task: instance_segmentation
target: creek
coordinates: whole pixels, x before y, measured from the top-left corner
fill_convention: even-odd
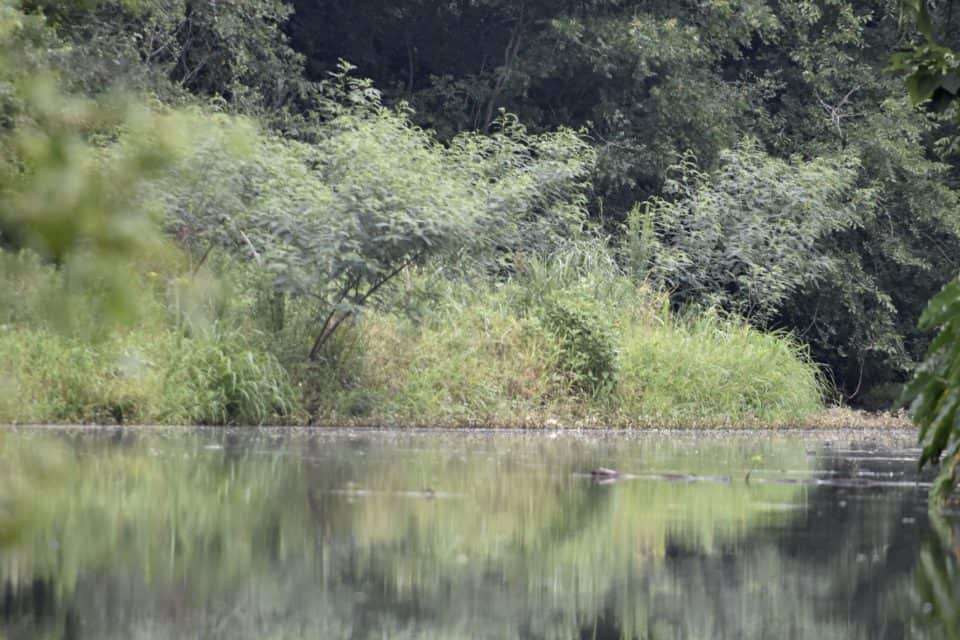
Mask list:
[[[952,536],[960,518],[949,510],[931,519],[926,505],[930,477],[917,475],[913,432],[586,431],[43,428],[0,431],[0,639],[45,638],[353,638],[759,639],[763,638],[870,639],[949,636],[957,575]]]

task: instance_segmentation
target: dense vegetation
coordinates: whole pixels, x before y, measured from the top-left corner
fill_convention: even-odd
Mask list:
[[[900,381],[922,354],[926,341],[914,324],[928,298],[957,271],[956,158],[953,121],[921,114],[908,106],[899,77],[888,71],[891,52],[912,45],[913,21],[896,0],[859,1],[767,0],[488,2],[341,3],[298,1],[289,28],[294,46],[306,55],[308,72],[318,80],[342,57],[354,62],[395,100],[406,100],[416,108],[416,121],[437,131],[442,140],[464,130],[488,130],[500,108],[517,115],[534,131],[562,126],[584,127],[597,155],[589,204],[592,215],[616,233],[635,207],[654,207],[651,233],[671,250],[655,256],[652,276],[675,292],[674,303],[715,304],[747,314],[756,325],[789,328],[811,345],[816,361],[827,365],[837,386],[857,400],[883,392],[882,384]],[[945,37],[956,38],[950,2],[940,2]]]
[[[916,110],[887,66],[895,49],[914,46],[914,17],[892,1],[739,0],[539,2],[405,0],[395,3],[246,0],[224,3],[172,0],[69,2],[4,0],[0,17],[0,289],[1,421],[297,422],[310,418],[321,421],[535,424],[546,421],[795,423],[816,410],[822,394],[873,407],[889,404],[928,346],[915,322],[926,302],[960,267],[956,122],[950,115]],[[937,16],[950,36],[951,2]]]

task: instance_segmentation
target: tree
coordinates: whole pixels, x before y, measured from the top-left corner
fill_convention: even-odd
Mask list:
[[[627,248],[636,247],[644,256],[626,256],[635,269],[674,291],[674,302],[714,306],[743,316],[758,324],[769,325],[780,311],[804,289],[820,287],[838,268],[836,256],[825,250],[827,238],[833,233],[860,225],[873,203],[871,193],[857,187],[858,164],[855,157],[787,162],[765,155],[755,140],[746,140],[723,156],[721,168],[709,174],[701,173],[689,159],[676,167],[677,176],[667,185],[672,199],[654,198],[635,210],[629,220]]]
[[[960,174],[960,145],[946,142],[956,133],[953,123],[928,118],[908,106],[896,79],[884,70],[889,52],[903,43],[904,25],[897,0],[779,0],[587,1],[407,0],[391,3],[297,0],[287,29],[313,80],[322,80],[341,57],[352,61],[383,90],[387,105],[404,101],[416,107],[412,119],[445,142],[466,131],[486,132],[499,107],[515,115],[533,132],[547,132],[563,126],[585,129],[597,156],[587,208],[616,242],[631,210],[649,199],[671,202],[671,168],[691,154],[703,174],[723,173],[731,151],[749,136],[771,160],[831,161],[841,157],[856,165],[855,191],[871,192],[877,205],[853,224],[819,236],[816,251],[835,264],[834,277],[819,281],[819,287],[795,287],[770,322],[804,338],[847,396],[858,401],[872,388],[902,384],[925,350],[927,339],[912,323],[936,287],[960,267],[960,231],[954,205]],[[704,292],[684,291],[680,282],[677,299],[694,299]],[[750,309],[754,303],[746,298],[731,306]],[[732,302],[737,291],[715,291]]]
[[[581,135],[569,130],[532,136],[509,115],[497,120],[490,135],[463,134],[443,145],[410,121],[408,110],[386,108],[370,82],[352,77],[349,64],[325,87],[325,121],[312,132],[310,144],[263,134],[242,120],[227,118],[195,141],[197,149],[192,162],[182,166],[159,190],[165,192],[171,232],[203,255],[214,243],[258,264],[271,274],[273,290],[307,301],[315,308],[309,358],[316,361],[337,329],[383,295],[389,283],[414,264],[456,255],[457,263],[472,262],[477,269],[494,271],[502,266],[497,259],[523,251],[546,251],[580,232],[586,221],[583,193],[593,156]],[[229,139],[246,127],[248,154],[231,153]]]
[[[155,93],[165,100],[181,102],[192,96],[219,99],[236,110],[255,114],[279,126],[291,127],[292,112],[310,106],[315,88],[303,78],[303,57],[291,48],[282,29],[293,10],[282,0],[233,0],[225,3],[200,0],[106,0],[55,2],[48,0],[27,0],[27,8],[44,12],[61,35],[73,45],[60,64],[71,69],[71,82],[85,93],[95,94],[107,86],[123,85],[132,90]]]
[[[594,209],[621,221],[635,201],[655,192],[677,153],[690,149],[705,163],[714,160],[722,148],[735,145],[740,133],[756,124],[753,115],[765,85],[723,70],[728,62],[740,59],[751,41],[771,38],[778,26],[766,2],[751,0],[738,2],[658,1],[639,4],[626,0],[553,1],[467,0],[407,0],[391,3],[297,0],[289,29],[294,46],[306,56],[310,76],[318,81],[344,57],[384,89],[388,101],[405,100],[416,108],[415,121],[447,140],[462,131],[488,131],[500,108],[515,114],[534,131],[547,131],[562,126],[588,129],[600,156],[593,180],[597,194]]]

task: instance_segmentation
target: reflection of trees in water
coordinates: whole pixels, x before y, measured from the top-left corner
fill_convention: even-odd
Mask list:
[[[831,486],[812,488],[806,498],[810,507],[791,516],[790,525],[759,529],[713,553],[706,553],[681,535],[669,543],[662,570],[635,577],[634,598],[623,598],[615,587],[608,597],[613,604],[598,615],[608,638],[626,637],[618,623],[637,604],[651,612],[645,627],[633,635],[638,638],[833,638],[896,639],[908,637],[908,630],[900,612],[900,596],[915,564],[920,540],[918,533],[927,529],[924,492],[918,489],[862,488],[855,490]],[[830,460],[824,467],[840,476],[851,476],[850,461]],[[877,472],[904,470],[870,461],[867,466]],[[589,621],[581,628],[581,636],[593,627]],[[615,622],[610,623],[610,610],[617,611]],[[665,593],[664,584],[673,584]]]
[[[931,531],[923,548],[913,573],[913,579],[904,599],[906,616],[909,621],[910,637],[919,640],[960,640],[960,542],[960,522],[955,514],[951,523],[940,512],[933,512]]]
[[[811,602],[814,617],[818,619],[847,621],[856,630],[859,637],[877,639],[897,639],[905,637],[902,623],[896,615],[896,596],[914,565],[920,540],[918,533],[926,528],[927,520],[923,506],[925,499],[924,492],[907,490],[891,497],[889,491],[861,492],[856,495],[833,488],[822,488],[813,499],[817,509],[808,512],[784,537],[781,546],[785,559],[800,560],[808,569],[807,588],[817,596]],[[822,576],[835,576],[825,582]]]
[[[35,578],[29,582],[15,583],[7,580],[0,587],[0,619],[7,630],[7,637],[11,640],[18,638],[35,638],[44,634],[70,640],[78,638],[78,618],[73,608],[59,609],[55,594],[53,581],[49,579]],[[62,633],[52,633],[59,629]]]
[[[716,554],[704,554],[688,547],[666,557],[663,575],[648,576],[637,591],[650,602],[651,619],[643,637],[730,638],[903,638],[902,629],[891,615],[892,596],[910,568],[899,568],[897,562],[866,560],[864,569],[850,561],[850,542],[863,533],[861,528],[880,523],[874,516],[859,520],[856,515],[829,528],[820,521],[801,534],[790,530],[782,540],[779,532],[758,533],[735,543]],[[857,551],[871,558],[898,543],[876,540]],[[663,583],[672,581],[675,597],[650,595],[659,592]],[[915,539],[907,542],[908,553],[915,553]],[[848,503],[848,509],[856,512],[859,508]]]
[[[292,456],[269,450],[254,453],[235,442],[222,453],[177,460],[197,443],[173,448],[166,471],[158,475],[139,447],[121,439],[123,458],[102,464],[133,465],[151,491],[133,492],[122,483],[93,483],[106,497],[79,489],[68,497],[110,512],[110,504],[125,501],[131,537],[109,535],[110,548],[102,548],[93,528],[63,532],[65,546],[56,552],[35,547],[20,565],[0,565],[0,582],[8,580],[11,606],[0,611],[0,632],[8,640],[38,637],[115,638],[205,637],[212,638],[402,637],[411,638],[508,637],[527,638],[764,638],[768,637],[867,638],[897,637],[890,595],[910,570],[922,515],[911,511],[919,498],[910,493],[840,495],[836,489],[741,483],[696,485],[634,481],[601,487],[573,474],[586,466],[581,449],[483,446],[414,454],[361,441],[333,450],[309,443]],[[178,513],[180,531],[171,566],[149,576],[141,556],[163,538],[139,537],[138,526],[171,527],[170,521],[147,514],[170,506],[148,501],[163,482],[183,478],[173,496],[190,507]],[[719,444],[700,464],[736,477],[756,451],[729,451]],[[628,447],[604,452],[602,460],[629,470],[641,453]],[[756,509],[757,504],[794,502],[803,499],[809,510],[771,514]],[[690,465],[690,457],[672,458],[669,450],[643,453],[666,469]],[[806,455],[763,451],[783,468],[799,468]],[[42,583],[43,616],[35,615],[29,604],[34,581]],[[414,495],[428,487],[450,498]],[[902,526],[904,514],[918,518],[915,526]]]

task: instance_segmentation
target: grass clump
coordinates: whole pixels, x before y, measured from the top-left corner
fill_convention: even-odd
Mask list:
[[[801,423],[822,409],[822,382],[805,349],[786,334],[760,332],[741,321],[710,315],[682,317],[651,315],[647,319],[635,318],[625,324],[621,351],[622,382],[617,389],[616,408],[622,419],[691,425],[702,423],[740,425]]]
[[[285,370],[272,355],[250,348],[236,331],[212,331],[190,338],[179,335],[175,328],[119,333],[107,340],[92,343],[82,336],[66,336],[52,331],[7,328],[0,333],[0,359],[4,364],[4,376],[0,381],[6,400],[0,403],[0,423],[75,423],[253,424],[280,423],[299,420],[297,396]]]
[[[292,418],[297,413],[298,401],[286,371],[273,355],[252,349],[238,331],[215,327],[192,338],[179,338],[166,364],[163,385],[163,404],[161,420],[168,423],[193,423],[207,425],[230,424],[262,424]]]
[[[542,322],[554,335],[558,343],[560,356],[559,364],[569,377],[571,386],[576,391],[595,397],[604,395],[617,385],[617,340],[612,328],[592,301],[581,297],[556,295],[551,297],[541,306]]]
[[[0,359],[6,364],[4,384],[8,401],[0,405],[0,421],[17,423],[49,422],[70,423],[122,421],[124,415],[138,415],[150,385],[132,386],[126,384],[120,371],[110,365],[118,361],[115,343],[94,345],[52,332],[38,330],[6,328],[0,335]]]
[[[403,313],[368,314],[340,339],[354,342],[353,376],[347,388],[326,387],[324,394],[313,397],[314,409],[322,423],[346,421],[430,425],[535,425],[559,403],[572,400],[565,395],[563,376],[559,375],[561,354],[557,343],[535,319],[516,315],[504,297],[493,295],[482,305],[473,300],[450,297],[437,304],[429,316],[418,320]]]

